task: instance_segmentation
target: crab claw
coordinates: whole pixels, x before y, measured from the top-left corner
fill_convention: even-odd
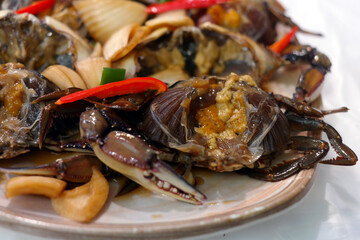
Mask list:
[[[167,195],[176,199],[194,204],[201,204],[201,201],[206,199],[205,195],[198,191],[165,163],[160,158],[162,152],[151,147],[141,138],[131,134],[122,131],[114,130],[109,132],[108,129],[113,129],[103,115],[99,110],[92,109],[82,113],[80,119],[80,131],[82,138],[90,144],[96,156],[107,166],[131,179],[151,191],[158,193]]]
[[[205,200],[206,196],[200,192],[187,182],[169,166],[164,162],[159,159],[159,151],[153,149],[149,146],[141,139],[133,135],[120,131],[111,131],[104,139],[91,143],[95,154],[101,161],[109,167],[119,172],[151,191],[169,196],[179,200],[194,204],[201,204],[201,200]]]

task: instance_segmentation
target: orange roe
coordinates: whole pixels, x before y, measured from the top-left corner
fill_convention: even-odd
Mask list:
[[[196,119],[200,125],[200,129],[207,134],[216,133],[220,133],[225,130],[226,126],[224,122],[219,118],[218,111],[215,105],[212,105],[208,107],[203,109],[198,110],[196,114]]]
[[[23,87],[21,83],[16,83],[4,98],[4,108],[5,108],[8,115],[15,117],[17,116],[22,106],[23,102]]]
[[[232,28],[237,28],[240,26],[241,20],[241,16],[235,11],[236,10],[231,8],[228,10],[224,9],[221,5],[215,5],[209,8],[208,7],[207,13],[215,23],[225,27]]]
[[[233,9],[229,9],[226,13],[223,19],[222,24],[224,26],[230,28],[236,28],[240,26],[240,17],[238,13]]]

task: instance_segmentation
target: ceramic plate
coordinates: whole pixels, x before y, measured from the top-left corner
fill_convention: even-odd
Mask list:
[[[0,194],[0,218],[2,223],[14,228],[44,236],[71,238],[78,235],[96,238],[102,237],[113,238],[135,238],[166,239],[196,235],[240,225],[249,221],[274,213],[299,200],[309,188],[314,172],[314,168],[299,173],[285,180],[273,183],[255,180],[236,173],[210,173],[205,170],[196,170],[195,175],[198,183],[198,189],[207,195],[208,199],[203,205],[192,205],[176,201],[163,196],[153,194],[143,188],[139,188],[128,194],[118,197],[111,197],[109,202],[99,217],[89,224],[76,223],[58,216],[53,210],[49,199],[37,196],[20,196],[9,200],[4,197],[4,184],[1,185]],[[114,184],[111,192],[115,192]]]

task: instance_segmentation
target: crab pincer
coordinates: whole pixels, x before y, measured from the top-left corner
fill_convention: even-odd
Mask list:
[[[205,200],[206,196],[200,192],[187,182],[169,166],[160,159],[161,151],[154,148],[147,144],[144,140],[137,136],[121,131],[111,129],[109,132],[109,124],[99,110],[87,110],[81,114],[80,123],[80,129],[82,137],[91,145],[96,156],[105,164],[112,169],[126,176],[149,190],[160,194],[164,194],[182,201],[188,202],[194,204],[201,204],[201,200]]]

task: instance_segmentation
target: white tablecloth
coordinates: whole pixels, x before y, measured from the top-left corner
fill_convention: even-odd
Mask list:
[[[338,130],[347,144],[360,156],[360,80],[360,31],[358,25],[360,21],[360,1],[354,0],[304,0],[300,1],[290,0],[281,0],[292,19],[305,29],[323,33],[323,38],[313,37],[302,34],[297,34],[302,43],[307,43],[317,47],[321,51],[327,54],[333,63],[332,71],[327,77],[327,81],[323,90],[323,101],[324,109],[330,109],[345,106],[350,108],[349,112],[326,116],[325,120]],[[340,240],[349,239],[360,239],[360,166],[347,167],[324,165],[319,165],[317,169],[314,183],[308,194],[299,202],[280,212],[265,218],[239,227],[189,239],[222,239],[226,240],[245,239],[265,239],[269,240],[276,239],[292,240],[313,239]],[[37,236],[30,236],[24,233],[16,232],[0,227],[0,239],[42,240],[47,239]]]

